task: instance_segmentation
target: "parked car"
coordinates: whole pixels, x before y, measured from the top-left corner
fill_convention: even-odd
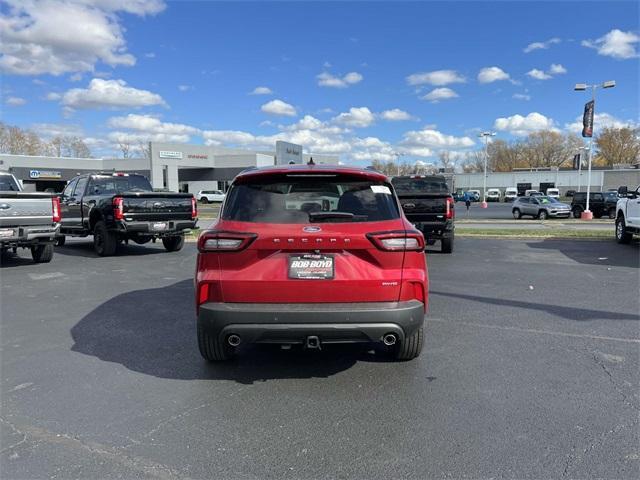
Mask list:
[[[326,344],[371,342],[383,345],[399,360],[413,359],[420,354],[424,342],[423,323],[428,300],[427,275],[423,236],[403,215],[392,185],[383,174],[368,169],[323,165],[283,165],[243,171],[234,179],[219,219],[199,236],[195,278],[198,346],[201,354],[207,361],[223,361],[233,356],[240,345],[258,343],[301,345],[308,349],[317,349]],[[298,192],[312,193],[305,205],[298,205]]]
[[[546,196],[547,196],[551,198],[559,199],[560,197],[560,192],[558,188],[548,188],[546,191]]]
[[[512,213],[515,219],[519,219],[525,215],[542,220],[549,218],[569,218],[571,213],[571,209],[569,205],[558,201],[556,199],[546,196],[527,196],[523,197],[519,197],[513,202]]]
[[[515,200],[518,196],[518,189],[515,187],[509,187],[505,189],[504,201],[507,202],[511,202]]]
[[[500,202],[501,196],[501,191],[498,189],[488,189],[487,192],[486,197],[486,201],[489,202]]]
[[[113,256],[119,243],[132,241],[138,244],[143,244],[160,239],[167,251],[179,251],[183,246],[185,232],[195,227],[197,222],[197,208],[195,199],[192,194],[154,191],[146,177],[137,174],[115,173],[98,173],[81,175],[71,180],[61,195],[61,205],[63,218],[57,244],[64,245],[66,236],[86,237],[93,234],[94,249],[99,256]]]
[[[431,245],[438,239],[441,243],[441,249],[444,254],[453,252],[454,236],[454,201],[449,191],[445,178],[441,176],[425,176],[413,175],[407,176],[393,177],[392,182],[406,218],[419,230],[423,233],[426,242]]]
[[[565,196],[570,198],[573,197],[576,192],[576,190],[567,190],[565,194]]]
[[[206,203],[223,202],[225,198],[224,192],[217,190],[201,190],[196,194],[196,198],[198,202]]]
[[[473,201],[476,202],[480,201],[481,195],[480,191],[478,190],[469,190],[466,192],[472,202]]]
[[[589,208],[595,218],[600,218],[604,216],[607,216],[612,219],[616,218],[616,206],[618,199],[618,194],[615,192],[590,192],[589,201]],[[586,202],[587,196],[586,192],[576,192],[572,198],[571,207],[574,218],[580,218],[582,212],[586,210]]]
[[[536,190],[533,190],[529,189],[531,190],[526,190],[524,196],[530,197],[531,196],[542,196],[543,194],[543,193]]]
[[[465,192],[461,190],[457,190],[453,195],[454,202],[465,201]]]
[[[618,190],[617,194],[621,197],[617,202],[616,211],[616,215],[615,230],[618,243],[629,243],[632,239],[633,235],[640,235],[640,185],[633,192],[629,192],[627,186],[621,186]]]
[[[5,172],[0,172],[0,252],[3,256],[10,249],[15,251],[19,248],[29,248],[34,262],[39,263],[49,263],[53,257],[53,245],[60,226],[60,204],[58,198],[48,193],[24,192],[20,184],[12,174]]]

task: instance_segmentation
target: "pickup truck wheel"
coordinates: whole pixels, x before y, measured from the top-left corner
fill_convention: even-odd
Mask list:
[[[581,217],[582,209],[583,208],[578,207],[574,207],[574,210],[573,208],[572,213],[574,218],[578,219]]]
[[[517,219],[521,219],[522,215],[521,211],[520,210],[516,208],[517,209],[513,209],[512,213],[514,218]]]
[[[198,346],[201,356],[206,360],[210,362],[218,362],[228,360],[232,357],[234,352],[231,347],[227,346],[222,342],[206,333],[206,332],[199,327],[197,329]]]
[[[66,236],[62,235],[58,236],[57,236],[55,240],[55,245],[57,246],[61,246],[65,245],[66,240]]]
[[[94,239],[94,251],[100,256],[111,256],[115,254],[117,245],[117,237],[115,233],[108,230],[104,222],[100,221],[95,224],[93,233]]]
[[[441,241],[441,252],[449,254],[452,253],[454,244],[454,236],[452,235],[451,237],[447,238],[443,238]]]
[[[48,263],[52,260],[54,248],[52,243],[45,244],[37,245],[31,247],[31,252],[34,263]]]
[[[417,358],[420,354],[422,350],[424,339],[424,334],[423,329],[425,328],[421,326],[419,329],[410,336],[405,338],[403,342],[400,344],[395,353],[395,358],[398,360],[411,360]]]
[[[615,219],[615,215],[616,211],[613,207],[609,209],[608,214],[608,218],[611,219]]]
[[[538,214],[538,219],[542,220],[546,220],[548,218],[548,214],[546,210],[541,210]]]
[[[172,252],[181,250],[184,244],[184,236],[181,235],[179,236],[166,237],[162,239],[162,243],[167,251]]]
[[[616,227],[616,239],[618,243],[623,244],[627,244],[631,242],[632,238],[632,234],[626,231],[626,225],[623,216],[619,216],[615,223]]]

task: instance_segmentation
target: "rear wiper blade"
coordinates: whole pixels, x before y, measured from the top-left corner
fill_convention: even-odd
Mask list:
[[[308,212],[310,222],[311,221],[315,220],[334,219],[353,219],[354,214],[349,212],[329,211],[320,211],[316,212]]]

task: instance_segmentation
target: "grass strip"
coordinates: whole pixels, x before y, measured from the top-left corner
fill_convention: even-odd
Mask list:
[[[505,229],[493,228],[489,229],[456,227],[455,232],[457,236],[472,237],[478,237],[501,238],[505,237],[514,238],[563,238],[578,239],[582,238],[589,239],[614,239],[614,232],[606,230],[566,229],[519,229],[511,228]]]

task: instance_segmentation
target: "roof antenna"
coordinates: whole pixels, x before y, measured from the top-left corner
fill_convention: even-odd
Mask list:
[[[309,162],[308,160],[308,165],[315,165],[315,162],[314,162],[312,157],[311,156]]]

